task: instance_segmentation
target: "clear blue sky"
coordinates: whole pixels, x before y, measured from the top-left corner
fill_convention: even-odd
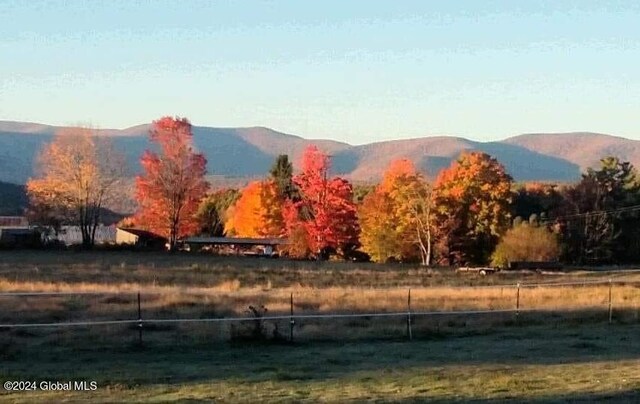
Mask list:
[[[434,135],[457,135],[479,140],[494,140],[526,132],[596,131],[640,139],[640,1],[450,1],[150,1],[0,1],[0,119],[33,121],[54,124],[89,122],[102,128],[121,128],[150,121],[164,115],[187,116],[195,125],[220,126],[264,126],[308,137],[334,138],[355,144],[395,138]]]

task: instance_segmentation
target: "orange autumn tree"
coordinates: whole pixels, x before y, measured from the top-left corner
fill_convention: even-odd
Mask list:
[[[363,249],[375,262],[383,262],[393,259],[400,261],[407,261],[419,259],[423,265],[429,265],[431,260],[431,202],[430,189],[423,175],[418,172],[412,162],[406,159],[400,159],[392,162],[386,171],[382,181],[373,192],[366,196],[359,210],[359,219],[362,230],[361,241]]]
[[[171,249],[175,247],[178,238],[197,232],[198,222],[196,215],[200,200],[204,197],[209,186],[205,179],[207,161],[203,154],[194,152],[191,123],[185,118],[163,117],[153,123],[150,135],[150,140],[158,145],[159,153],[146,150],[141,159],[143,173],[136,178],[136,198],[139,205],[136,222],[141,224],[149,230],[167,238]]]
[[[230,207],[227,213],[228,220],[225,224],[225,229],[226,233],[241,237],[280,237],[284,235],[285,227],[282,213],[283,203],[279,189],[277,185],[274,181],[253,181],[248,186],[243,189],[240,197],[236,203]]]
[[[46,226],[64,223],[76,224],[80,229],[83,247],[94,246],[96,230],[101,220],[104,205],[117,199],[124,173],[124,157],[114,149],[108,140],[98,136],[94,130],[89,128],[69,128],[57,133],[53,141],[44,147],[38,161],[38,176],[29,179],[26,186],[30,204],[29,212],[32,222]]]
[[[448,168],[440,172],[434,184],[433,196],[437,238],[437,248],[440,258],[450,264],[485,264],[495,247],[499,238],[510,226],[511,217],[510,212],[512,178],[506,172],[505,168],[494,158],[483,152],[464,153]]]
[[[330,167],[329,156],[319,150],[315,145],[306,148],[302,157],[301,172],[293,178],[293,182],[299,189],[301,196],[297,201],[287,201],[285,211],[287,233],[290,238],[295,235],[295,242],[306,242],[308,250],[318,258],[325,257],[333,250],[345,255],[358,246],[359,226],[357,220],[356,209],[353,199],[353,189],[349,182],[339,177],[329,178],[328,173]],[[304,250],[301,246],[295,245],[298,251]]]

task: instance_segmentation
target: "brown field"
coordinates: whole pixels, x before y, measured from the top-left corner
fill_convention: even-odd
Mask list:
[[[609,298],[609,279],[613,280],[611,291],[612,314],[616,321],[637,321],[640,308],[640,273],[633,271],[600,272],[588,271],[548,274],[529,272],[505,272],[486,276],[456,272],[449,268],[427,269],[409,266],[295,261],[216,257],[204,255],[115,252],[78,253],[1,253],[7,257],[0,265],[0,292],[81,292],[89,295],[37,296],[0,296],[0,305],[13,308],[0,314],[1,323],[41,323],[137,319],[137,292],[141,293],[142,317],[146,320],[219,318],[224,317],[253,317],[248,311],[249,306],[266,308],[265,316],[289,315],[293,298],[293,315],[407,312],[408,293],[411,289],[411,311],[417,313],[413,320],[416,333],[426,335],[438,330],[461,328],[466,332],[475,328],[484,329],[515,320],[515,313],[493,313],[474,315],[419,315],[424,312],[511,310],[518,306],[521,312],[518,320],[532,322],[589,319],[608,320]],[[299,320],[295,330],[297,338],[348,338],[402,335],[406,332],[406,316]],[[194,335],[200,332],[218,339],[232,339],[233,330],[231,324],[159,323],[163,330]],[[279,323],[279,331],[288,330],[288,321],[265,321],[270,328]],[[575,283],[569,286],[544,286],[545,283]],[[516,283],[522,284],[518,294]]]

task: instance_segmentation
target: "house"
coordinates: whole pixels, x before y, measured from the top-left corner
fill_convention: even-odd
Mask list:
[[[117,228],[115,236],[116,244],[121,245],[129,245],[147,248],[155,248],[159,249],[164,248],[167,241],[167,239],[149,231],[140,229],[130,228]]]

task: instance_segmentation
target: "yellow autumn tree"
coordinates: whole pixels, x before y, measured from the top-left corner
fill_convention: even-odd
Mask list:
[[[89,128],[71,128],[59,132],[51,143],[45,146],[38,159],[37,176],[28,180],[27,191],[32,211],[47,211],[49,215],[55,214],[62,221],[78,225],[82,235],[82,242],[84,246],[94,245],[96,231],[104,205],[117,197],[124,170],[124,157],[116,152],[105,138],[97,136],[95,131]]]
[[[226,214],[228,219],[225,225],[225,229],[226,233],[241,237],[279,237],[283,235],[285,226],[282,214],[283,202],[281,195],[275,182],[270,181],[255,181],[250,183],[243,189],[240,197],[234,205],[230,207]]]
[[[448,265],[463,264],[485,264],[500,238],[511,224],[510,206],[512,198],[512,179],[507,173],[505,168],[494,158],[483,152],[464,153],[446,169],[440,172],[435,182],[433,192],[435,229],[438,242],[436,247],[440,260]]]
[[[411,161],[404,159],[400,159],[391,163],[384,175],[383,179],[376,189],[365,197],[359,211],[359,217],[361,228],[361,242],[363,250],[376,262],[383,262],[393,259],[401,261],[420,259],[422,265],[429,265],[431,260],[431,202],[429,186],[423,176],[418,172]]]

